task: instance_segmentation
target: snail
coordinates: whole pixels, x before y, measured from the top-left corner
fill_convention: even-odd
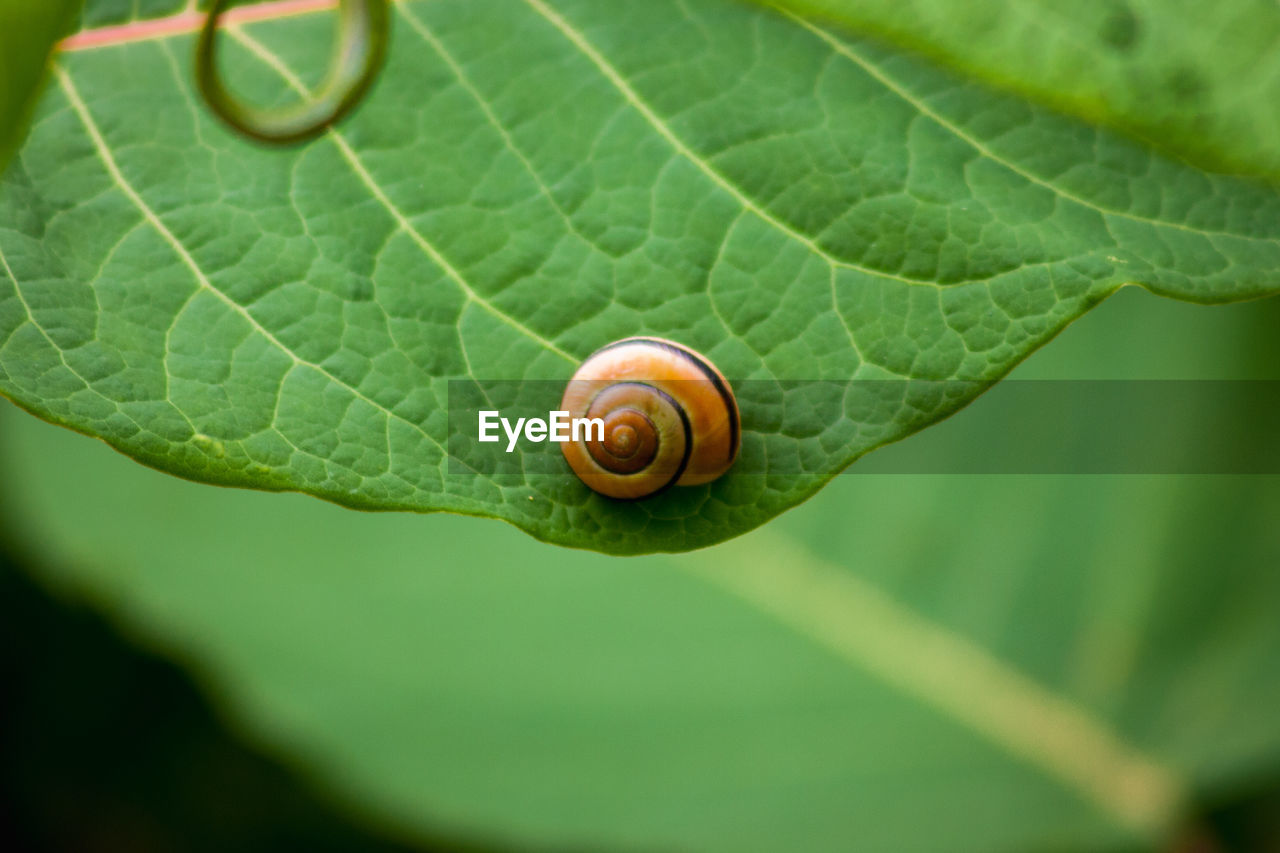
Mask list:
[[[580,366],[567,386],[560,408],[574,418],[600,419],[604,429],[591,428],[560,446],[570,466],[580,479],[595,491],[612,498],[637,499],[651,496],[673,485],[688,486],[710,482],[725,473],[736,458],[740,443],[740,418],[735,398],[727,380],[707,358],[677,342],[653,337],[631,337],[611,343],[593,353]]]

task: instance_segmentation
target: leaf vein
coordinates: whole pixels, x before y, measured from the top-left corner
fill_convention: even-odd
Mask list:
[[[732,594],[850,664],[858,666],[909,697],[936,710],[1074,790],[1125,827],[1146,834],[1165,830],[1187,797],[1185,783],[1178,773],[1125,741],[1115,729],[1067,697],[1046,688],[969,639],[927,619],[850,572],[819,559],[783,537],[765,532],[703,557],[685,558],[676,564],[719,589]]]
[[[123,174],[97,124],[66,69],[58,65],[55,70],[59,84],[89,137],[98,158],[115,184],[149,223],[170,246],[180,260],[191,272],[200,288],[208,291],[248,323],[250,327],[297,364],[311,368],[358,399],[391,417],[404,421],[445,454],[445,447],[419,425],[388,409],[322,366],[302,358],[266,328],[246,309],[213,284],[184,245],[164,223]]]
[[[505,324],[528,337],[549,351],[575,365],[579,359],[499,308],[472,287],[459,271],[410,220],[389,197],[343,134],[331,127],[326,134],[373,197],[390,215],[426,256],[458,286],[468,300],[475,303]],[[228,28],[233,37],[279,74],[297,92],[305,98],[311,94],[303,83],[279,57],[239,27]]]
[[[623,97],[675,150],[739,203],[770,226],[825,260],[829,264],[855,270],[871,276],[896,280],[908,285],[940,288],[936,281],[912,278],[864,266],[835,257],[812,239],[777,217],[753,199],[683,141],[590,41],[566,19],[550,8],[541,0],[523,0],[558,30],[577,49],[590,60]]]
[[[931,107],[922,99],[852,47],[817,25],[787,10],[778,9],[786,16],[819,38],[921,114],[933,120],[948,132],[987,159],[1010,170],[1024,179],[1048,190],[1060,198],[1073,202],[1107,217],[1123,218],[1155,226],[1176,229],[1202,236],[1220,236],[1270,242],[1269,238],[1212,229],[1199,228],[1168,220],[1152,218],[1129,212],[1107,208],[1032,172],[996,152],[989,146]]]

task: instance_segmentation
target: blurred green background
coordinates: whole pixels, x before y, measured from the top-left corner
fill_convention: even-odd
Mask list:
[[[686,851],[865,850],[1280,850],[1280,478],[1275,476],[992,476],[844,474],[802,507],[742,538],[696,554],[623,559],[545,546],[498,522],[457,517],[360,514],[301,496],[231,491],[172,479],[4,404],[0,406],[0,522],[4,693],[0,709],[0,841],[9,849],[94,850],[337,849]],[[1280,300],[1204,309],[1125,289],[1017,369],[1015,377],[1045,379],[1280,379]],[[950,420],[879,454],[970,452],[1032,442],[1014,424],[987,436],[965,427],[983,414],[984,399]],[[1237,410],[1178,416],[1192,451],[1211,423],[1255,416],[1244,399]],[[1096,431],[1109,413],[1079,410],[1079,429]]]

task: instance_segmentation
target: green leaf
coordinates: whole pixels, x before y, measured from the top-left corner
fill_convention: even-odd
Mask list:
[[[1274,107],[1280,100],[1280,7],[1270,0],[1230,0],[1208,4],[1191,0],[1083,0],[1066,4],[1047,0],[983,0],[961,4],[939,0],[777,0],[771,4],[871,33],[927,54],[965,74],[1014,91],[1093,122],[1099,122],[1131,132],[1167,150],[1213,168],[1280,178],[1280,115]]]
[[[0,0],[0,171],[2,171],[21,141],[22,133],[44,80],[50,54],[57,38],[68,31],[80,4],[79,0]]]
[[[81,18],[82,27],[86,29],[118,25],[181,14],[189,8],[196,5],[203,7],[208,4],[203,0],[195,3],[190,0],[90,0],[85,5]]]
[[[191,664],[233,724],[275,747],[372,816],[408,833],[471,837],[514,849],[625,851],[1071,850],[1168,849],[1184,815],[1280,772],[1280,623],[1274,616],[1280,589],[1280,477],[838,477],[821,496],[762,531],[697,554],[620,561],[543,545],[476,519],[356,514],[294,496],[267,496],[203,488],[143,469],[93,443],[9,411],[0,411],[0,503],[16,540],[46,567],[45,581],[93,600],[132,635]],[[1280,303],[1206,311],[1129,292],[1062,336],[1066,359],[1049,349],[1027,364],[1039,376],[1278,378],[1274,331]],[[984,399],[930,433],[941,438],[987,403]],[[1107,416],[1078,411],[1067,428]]]
[[[802,501],[862,454],[949,415],[1124,282],[1199,303],[1245,299],[1280,291],[1280,193],[1266,185],[1205,173],[1127,140],[976,86],[914,57],[758,8],[713,0],[604,4],[583,0],[398,3],[390,61],[376,90],[351,122],[303,148],[263,151],[225,133],[192,95],[189,33],[122,42],[65,54],[36,131],[0,191],[0,392],[44,418],[99,437],[144,463],[197,481],[308,493],[359,508],[455,512],[500,518],[548,541],[618,553],[692,549],[738,535]],[[708,354],[732,381],[924,379],[871,413],[854,401],[831,401],[834,414],[809,408],[803,390],[741,399],[745,442],[738,468],[716,482],[633,504],[612,503],[567,476],[514,483],[452,473],[446,452],[449,379],[567,380],[579,359],[610,340],[643,332],[677,339]],[[326,69],[330,15],[291,15],[229,32],[224,57],[236,89],[264,103],[288,101]],[[972,380],[962,395],[939,395],[930,380]]]

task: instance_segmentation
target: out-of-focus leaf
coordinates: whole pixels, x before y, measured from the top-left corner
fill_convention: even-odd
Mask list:
[[[87,0],[81,15],[81,25],[84,29],[109,26],[117,26],[139,21],[144,21],[167,16],[180,14],[195,5],[202,7],[208,5],[206,0],[193,4],[192,0]]]
[[[52,568],[47,580],[87,595],[133,633],[189,662],[256,736],[270,739],[393,824],[555,850],[830,851],[899,849],[941,851],[1106,850],[1159,845],[1196,802],[1280,769],[1280,575],[1280,484],[1275,477],[839,477],[816,499],[760,532],[697,554],[620,560],[538,545],[510,530],[465,518],[351,513],[306,499],[203,488],[144,470],[92,443],[9,410],[0,414],[0,495],[10,528]],[[1273,331],[1280,303],[1200,310],[1128,291],[1025,366],[1040,376],[1277,379]],[[995,441],[1018,440],[1015,423]]]
[[[859,456],[951,413],[1125,281],[1183,299],[1218,303],[1280,289],[1280,193],[1268,187],[1205,173],[1117,137],[968,83],[915,58],[752,6],[712,0],[604,4],[591,0],[452,0],[397,3],[391,58],[376,90],[349,124],[303,148],[264,151],[229,135],[206,115],[190,88],[190,35],[132,29],[63,57],[56,88],[43,103],[39,127],[0,192],[0,392],[44,418],[99,437],[148,465],[204,482],[306,492],[359,508],[457,512],[502,518],[545,540],[618,553],[689,549],[738,535],[803,500]],[[925,380],[870,403],[855,394],[812,409],[804,387],[741,399],[744,445],[738,466],[717,482],[626,505],[595,495],[569,474],[510,481],[452,471],[447,452],[449,379],[567,380],[580,358],[609,341],[641,332],[676,338],[707,353],[732,380]],[[285,81],[326,68],[331,15],[294,15],[231,29],[223,58],[236,90],[263,101],[297,98]],[[941,394],[931,380],[973,381],[960,392]]]
[[[164,850],[191,853],[277,853],[301,849],[314,853],[424,853],[509,853],[454,845],[443,839],[390,839],[357,822],[306,781],[284,771],[269,744],[265,751],[231,733],[185,673],[171,662],[139,651],[98,613],[41,590],[10,561],[9,540],[0,534],[0,673],[5,699],[0,709],[0,789],[3,793],[3,823],[0,835],[5,850],[18,851]]]
[[[772,4],[880,36],[928,54],[973,77],[1007,88],[1092,121],[1109,124],[1140,135],[1161,147],[1213,167],[1280,179],[1280,55],[1280,6],[1270,0],[1227,0],[1211,3],[1183,0],[973,0],[961,3],[944,0],[773,0]]]
[[[56,39],[69,30],[81,0],[0,0],[0,172],[2,172],[19,143],[47,70],[47,63]]]

